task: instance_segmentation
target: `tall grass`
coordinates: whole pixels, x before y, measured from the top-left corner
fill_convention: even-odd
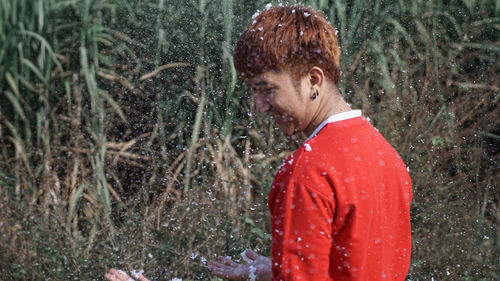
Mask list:
[[[248,246],[269,255],[270,238],[266,198],[274,172],[281,162],[305,137],[300,135],[287,140],[266,117],[255,115],[254,105],[246,93],[246,86],[238,80],[231,60],[233,44],[256,10],[263,8],[267,1],[188,1],[0,0],[0,250],[0,280],[46,279],[100,279],[108,267],[145,268],[147,275],[167,279],[178,276],[189,280],[209,280],[203,261],[217,254],[235,255]],[[411,208],[414,246],[409,280],[498,280],[498,235],[499,203],[497,163],[500,128],[498,121],[498,71],[500,8],[499,1],[442,1],[312,0],[305,3],[323,11],[338,30],[342,51],[341,91],[354,108],[360,108],[399,151],[410,168],[414,189],[414,200]]]

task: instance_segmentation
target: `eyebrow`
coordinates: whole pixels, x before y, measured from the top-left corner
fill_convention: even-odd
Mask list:
[[[278,86],[274,84],[266,81],[265,80],[261,80],[263,81],[260,81],[254,84],[252,87],[255,88],[263,86],[266,87],[276,87]]]
[[[260,81],[256,83],[255,86],[264,86],[269,85],[269,83],[265,81]]]

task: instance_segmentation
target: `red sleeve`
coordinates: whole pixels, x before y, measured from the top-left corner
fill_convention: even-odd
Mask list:
[[[273,243],[272,247],[273,275],[272,281],[285,280],[332,280],[329,276],[330,258],[330,252],[332,245],[332,226],[335,204],[333,195],[326,196],[303,184],[289,182],[287,186],[283,187],[275,197],[272,219]]]

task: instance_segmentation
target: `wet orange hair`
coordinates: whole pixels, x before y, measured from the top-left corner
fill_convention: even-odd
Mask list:
[[[246,80],[268,71],[289,71],[294,79],[300,78],[308,72],[311,67],[317,66],[323,69],[325,76],[337,85],[339,80],[340,72],[339,65],[340,51],[335,29],[330,25],[322,13],[301,5],[273,7],[262,12],[255,17],[247,30],[242,33],[237,42],[234,52],[234,61],[235,67],[241,77]]]

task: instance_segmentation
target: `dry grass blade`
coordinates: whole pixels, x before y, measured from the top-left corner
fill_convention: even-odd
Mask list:
[[[20,93],[16,84],[13,77],[12,76],[9,72],[6,72],[5,77],[9,85],[14,92],[17,98],[20,98]]]
[[[78,202],[86,186],[86,184],[81,184],[78,188],[74,189],[73,190],[70,195],[69,199],[69,203],[67,219],[68,223],[69,224],[73,218],[76,208]]]
[[[19,100],[8,90],[4,92],[5,95],[11,103],[16,112],[20,117],[23,121],[27,121],[26,115],[25,115],[21,105],[20,106]]]
[[[155,76],[160,72],[163,70],[171,68],[180,67],[186,67],[190,65],[189,63],[177,62],[175,63],[171,63],[164,65],[161,66],[152,71],[152,72],[142,75],[139,79],[141,81],[148,79]]]
[[[128,209],[126,205],[124,204],[119,195],[113,188],[109,183],[107,186],[112,195],[115,199],[116,201],[120,203],[123,208],[127,211]]]
[[[500,91],[500,87],[493,85],[487,84],[477,83],[459,82],[451,80],[448,79],[446,82],[447,85],[453,85],[466,88],[475,89],[480,89],[489,90],[494,92],[498,92]]]
[[[127,123],[127,120],[121,108],[118,104],[107,92],[103,91],[102,92],[101,94],[104,96],[105,99],[111,106],[116,112],[122,121],[122,122]]]
[[[110,165],[115,166],[117,162],[119,157],[124,155],[121,153],[123,153],[130,148],[136,143],[137,139],[136,139],[129,140],[131,141],[121,143],[109,142],[106,143],[106,147],[111,149],[115,149],[119,150],[119,151],[114,158],[112,164]]]
[[[113,81],[117,81],[123,86],[128,89],[132,89],[134,88],[132,84],[123,77],[121,77],[115,74],[104,73],[103,71],[98,71],[97,74],[100,77],[109,80]]]
[[[24,149],[25,146],[19,141],[12,137],[8,136],[7,139],[9,139],[14,145],[17,156],[21,158],[25,168],[28,173],[28,174],[31,178],[33,176],[31,168],[30,163],[28,160],[27,154],[26,153]]]

